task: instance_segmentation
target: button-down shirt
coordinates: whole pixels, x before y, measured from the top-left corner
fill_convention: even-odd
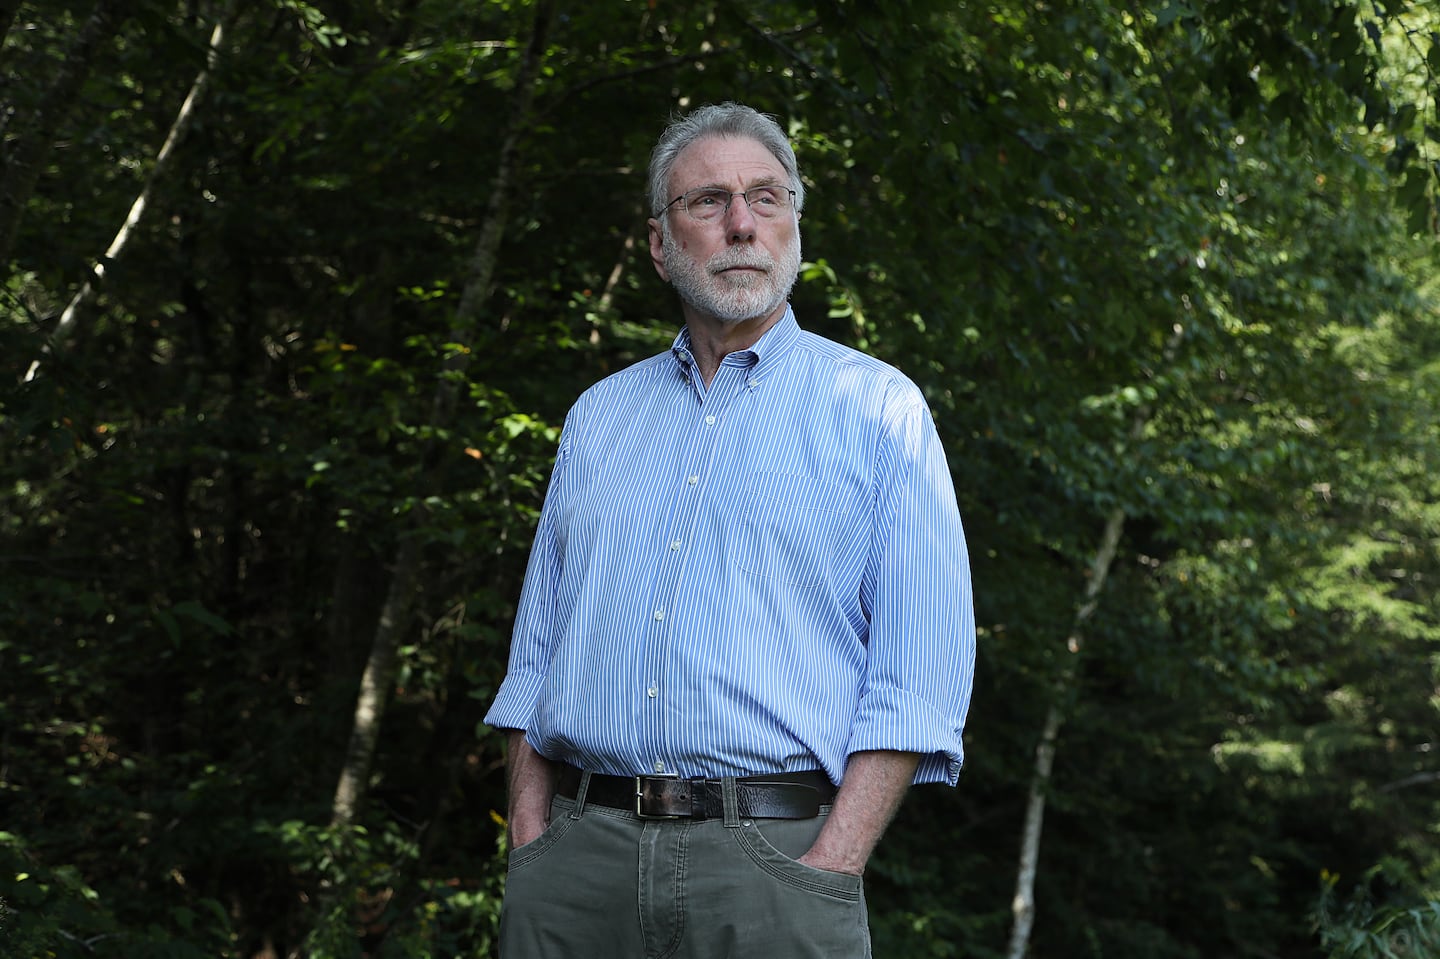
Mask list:
[[[955,781],[964,758],[961,737],[972,686],[975,640],[968,556],[949,469],[927,406],[919,389],[894,367],[801,329],[790,312],[750,349],[727,355],[707,389],[681,331],[672,349],[604,379],[582,394],[567,416],[524,582],[506,677],[485,720],[495,727],[522,729],[539,754],[597,772],[717,777],[822,768],[840,783],[848,754],[866,749],[922,753],[915,781]]]

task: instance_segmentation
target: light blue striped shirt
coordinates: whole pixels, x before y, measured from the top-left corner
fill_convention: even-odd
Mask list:
[[[888,364],[802,330],[790,311],[750,349],[728,355],[707,390],[680,331],[672,349],[606,378],[582,394],[567,417],[522,591],[506,677],[485,720],[495,727],[526,730],[527,740],[542,755],[603,773],[718,777],[823,768],[838,784],[850,752],[883,749],[923,753],[915,781],[956,781],[963,757],[961,736],[971,693],[975,640],[968,556],[948,466],[926,403],[916,385]]]

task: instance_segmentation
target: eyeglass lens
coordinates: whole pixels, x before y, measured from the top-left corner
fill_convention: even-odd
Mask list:
[[[683,195],[681,200],[688,214],[695,219],[703,221],[714,219],[724,214],[735,197],[743,195],[753,214],[765,218],[774,218],[790,208],[790,190],[779,186],[759,186],[741,193],[732,193],[722,190],[710,188],[691,191]]]

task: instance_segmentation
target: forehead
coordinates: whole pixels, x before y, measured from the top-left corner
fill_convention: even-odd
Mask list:
[[[748,137],[706,136],[687,146],[677,157],[671,172],[671,184],[674,193],[707,186],[728,186],[743,187],[764,182],[785,182],[785,169],[764,145]]]

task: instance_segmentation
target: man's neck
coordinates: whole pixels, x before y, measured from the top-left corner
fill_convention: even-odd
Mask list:
[[[783,318],[788,308],[788,300],[770,314],[754,319],[736,322],[725,322],[698,312],[686,305],[683,310],[689,335],[691,352],[703,381],[708,388],[725,357],[734,352],[749,349]]]

